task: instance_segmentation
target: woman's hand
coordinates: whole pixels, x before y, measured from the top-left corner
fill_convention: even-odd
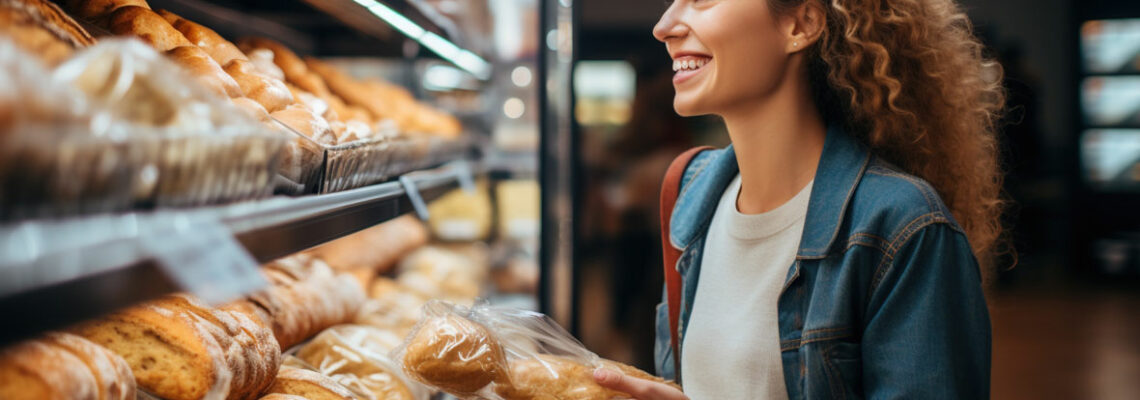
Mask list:
[[[599,368],[594,371],[594,380],[603,387],[628,394],[637,400],[688,400],[687,396],[678,389],[662,383],[630,377],[616,371],[604,368]]]

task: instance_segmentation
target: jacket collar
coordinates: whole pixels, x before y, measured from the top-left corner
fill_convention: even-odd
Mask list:
[[[822,156],[816,173],[798,254],[798,258],[824,258],[835,239],[852,195],[870,160],[870,153],[840,127],[833,125],[828,130]],[[737,159],[733,147],[729,146],[713,156],[707,165],[694,172],[694,176],[683,189],[674,208],[669,229],[671,245],[683,250],[704,232],[726,187],[738,173]]]

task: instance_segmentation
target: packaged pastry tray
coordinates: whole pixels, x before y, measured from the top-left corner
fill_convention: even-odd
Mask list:
[[[326,146],[326,162],[321,189],[321,193],[341,191],[383,182],[409,172],[438,165],[461,157],[466,149],[465,142],[458,140],[445,140],[433,137],[414,136],[410,137],[392,137],[360,140],[334,146]]]
[[[101,136],[40,131],[36,134],[16,134],[6,137],[0,151],[0,220],[58,217],[82,214],[123,211],[137,208],[194,206],[260,198],[272,194],[275,173],[285,139],[281,135],[271,132],[252,132],[225,135],[160,133]],[[70,129],[57,126],[43,126],[42,130]]]
[[[277,173],[280,178],[284,179],[287,183],[283,185],[278,185],[278,192],[282,194],[296,195],[317,193],[322,183],[322,174],[325,162],[325,146],[275,119],[271,120],[286,134],[285,143],[281,150],[281,161],[278,165]]]

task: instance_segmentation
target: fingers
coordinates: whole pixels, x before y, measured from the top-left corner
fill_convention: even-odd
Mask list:
[[[607,388],[629,394],[637,400],[687,400],[687,397],[680,391],[667,385],[652,381],[629,377],[619,372],[604,368],[597,368],[594,373],[595,381],[600,385]]]

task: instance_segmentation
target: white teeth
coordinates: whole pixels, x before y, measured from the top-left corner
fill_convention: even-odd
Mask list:
[[[708,59],[691,59],[687,60],[673,60],[673,71],[689,70],[693,70],[702,67],[708,63]]]

